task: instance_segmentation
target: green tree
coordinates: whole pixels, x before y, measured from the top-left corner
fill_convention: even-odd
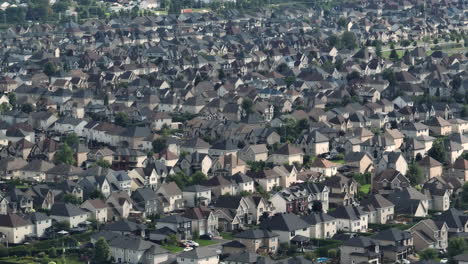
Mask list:
[[[461,113],[461,117],[468,117],[468,105],[466,104],[465,104],[462,109]]]
[[[21,111],[28,114],[32,112],[34,110],[32,105],[28,103],[24,104],[21,107]]]
[[[92,199],[97,199],[104,200],[105,198],[104,194],[100,191],[100,190],[96,189],[92,192],[91,193],[89,198]]]
[[[159,153],[165,149],[167,148],[167,140],[164,138],[157,138],[159,139],[155,139],[152,143],[152,145],[154,153]]]
[[[1,104],[0,105],[0,113],[4,113],[9,111],[11,109],[9,104],[5,102]]]
[[[67,145],[71,146],[75,146],[78,145],[79,141],[79,140],[78,136],[74,133],[70,133],[69,135],[68,133],[64,141]]]
[[[110,251],[109,246],[106,240],[102,237],[100,237],[96,243],[95,246],[95,250],[93,260],[94,263],[107,263],[109,259],[110,255]]]
[[[453,258],[455,256],[468,252],[468,244],[465,238],[459,237],[457,238],[453,238],[449,239],[448,248],[448,254],[450,258]]]
[[[55,74],[57,70],[57,68],[53,63],[49,62],[45,63],[47,64],[44,64],[43,72],[48,76],[51,76]]]
[[[195,185],[199,184],[204,181],[207,180],[207,176],[202,172],[200,171],[196,171],[191,177],[191,184],[189,185]]]
[[[421,168],[413,161],[408,167],[407,177],[410,181],[412,185],[416,185],[424,183],[424,179],[425,180],[423,172]]]
[[[446,156],[446,151],[443,144],[440,140],[436,140],[433,144],[431,149],[428,151],[428,155],[433,158],[442,163],[445,163],[447,155]]]
[[[49,257],[52,258],[56,258],[57,256],[57,251],[55,247],[51,247],[48,252]]]
[[[245,114],[248,115],[252,113],[253,111],[253,103],[251,99],[245,98],[242,102],[242,108]]]
[[[10,106],[11,104],[14,108],[16,106],[17,98],[16,100],[16,95],[13,93],[9,93],[8,96]]]
[[[65,194],[63,198],[63,201],[66,203],[70,203],[76,205],[77,205],[81,204],[81,200],[76,196],[72,194]]]
[[[379,58],[382,57],[382,46],[381,42],[377,42],[375,46],[375,52],[376,54]]]
[[[351,50],[353,50],[357,48],[357,46],[358,46],[356,37],[354,33],[349,31],[347,31],[343,33],[341,37],[341,42],[344,48]]]
[[[116,114],[115,119],[115,124],[119,126],[126,127],[128,126],[130,122],[129,118],[127,114],[123,112],[120,112]]]
[[[58,164],[63,163],[70,165],[71,165],[75,164],[74,153],[72,149],[69,145],[65,144],[63,144],[55,154],[54,157],[54,162]]]
[[[431,248],[427,248],[419,253],[419,256],[421,260],[436,260],[438,256],[438,253],[436,249]]]
[[[98,159],[100,160],[96,161],[96,165],[102,168],[110,168],[111,166],[110,162],[106,160],[102,159]]]
[[[389,57],[394,61],[397,61],[399,58],[399,56],[396,50],[394,45],[392,43],[390,55]]]

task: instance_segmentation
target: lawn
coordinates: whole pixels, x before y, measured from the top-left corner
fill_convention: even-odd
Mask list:
[[[228,240],[233,240],[234,238],[232,233],[226,232],[221,232],[220,234],[223,239]]]
[[[195,240],[195,242],[199,243],[199,246],[202,247],[212,245],[217,243],[216,241],[212,240],[207,240],[197,239],[199,240]]]
[[[31,264],[40,263],[45,258],[31,257],[6,257],[4,258],[0,258],[0,263],[7,263],[5,264],[11,263],[11,264],[15,263],[20,264]],[[48,258],[46,259],[50,262],[54,262],[58,264],[62,263],[73,264],[80,264],[84,263],[76,258],[72,257],[68,257],[64,259],[60,258]]]
[[[361,185],[360,190],[362,192],[366,194],[368,194],[370,190],[370,186],[371,188],[370,184],[365,184],[367,185]]]
[[[171,252],[172,253],[177,253],[183,251],[183,248],[179,246],[171,245],[163,245],[162,247]]]

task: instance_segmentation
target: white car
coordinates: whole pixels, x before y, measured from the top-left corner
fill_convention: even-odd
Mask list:
[[[187,245],[190,247],[199,247],[199,243],[196,242],[191,240],[186,240],[185,243]]]
[[[448,263],[448,259],[446,258],[444,258],[440,260],[440,263]]]
[[[193,249],[193,247],[186,247],[182,250],[186,252],[188,251],[192,251]]]

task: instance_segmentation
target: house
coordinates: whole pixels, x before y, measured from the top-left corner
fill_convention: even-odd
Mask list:
[[[89,199],[91,200],[87,200],[81,204],[80,208],[88,211],[89,213],[89,218],[97,221],[103,223],[107,222],[108,213],[107,211],[108,209],[106,205],[102,200],[96,199]]]
[[[78,227],[78,225],[83,223],[87,221],[88,215],[86,211],[72,204],[66,203],[54,203],[50,211],[50,217],[54,220],[58,222],[68,222],[71,228]]]
[[[106,203],[109,209],[108,210],[108,220],[112,220],[113,221],[121,219],[125,219],[129,217],[130,213],[130,212],[133,208],[133,202],[129,195],[125,192],[124,191],[121,191],[117,192],[112,192],[106,200]]]
[[[252,203],[248,202],[246,197],[238,196],[219,196],[214,205],[215,210],[215,214],[218,218],[219,228],[226,231],[242,229],[247,225],[252,224],[254,221],[253,210],[256,208],[251,208]]]
[[[444,222],[447,224],[448,230],[450,236],[454,235],[461,234],[468,232],[468,216],[464,214],[463,213],[463,212],[454,208],[450,208],[450,209],[443,212],[441,214],[434,217],[434,220],[438,222]]]
[[[387,199],[395,205],[395,214],[402,214],[413,215],[417,217],[424,217],[428,214],[429,206],[429,198],[414,188],[412,187],[408,187],[400,190],[396,190],[392,193],[388,194]]]
[[[191,239],[192,237],[192,223],[191,219],[184,217],[180,215],[172,215],[170,216],[164,217],[155,221],[155,225],[156,229],[160,229],[166,227],[176,232],[176,233],[180,238],[181,239]]]
[[[374,176],[372,183],[372,187],[373,191],[378,192],[382,194],[387,194],[393,192],[393,190],[404,188],[411,186],[409,179],[395,169],[387,169]]]
[[[334,176],[337,172],[339,166],[338,164],[322,158],[316,158],[313,163],[309,165],[311,170],[314,171],[318,172],[327,177],[329,177]]]
[[[189,207],[208,206],[211,202],[211,189],[205,186],[199,185],[190,185],[192,186],[185,187],[182,192],[183,198],[186,206]]]
[[[447,211],[450,207],[450,198],[453,190],[448,188],[440,182],[426,182],[423,187],[422,191],[429,199],[429,210],[440,211]]]
[[[416,163],[423,169],[423,170],[425,178],[428,180],[434,177],[437,177],[442,176],[443,170],[443,164],[429,156],[425,157]]]
[[[217,234],[218,222],[218,218],[214,211],[206,207],[195,207],[193,208],[189,208],[185,210],[182,216],[191,220],[193,222],[191,223],[192,229],[192,234],[198,231],[198,235],[213,235]]]
[[[406,175],[408,168],[408,164],[406,160],[401,152],[387,152],[389,153],[384,153],[378,162],[376,168],[376,173],[380,173],[382,171],[386,169],[394,169],[400,172],[404,175]]]
[[[275,212],[280,213],[287,213],[304,214],[311,210],[314,204],[315,203],[319,203],[321,207],[324,212],[327,212],[329,205],[329,188],[321,183],[306,182],[295,184],[288,188],[274,194],[270,199],[271,203],[275,209]]]
[[[211,170],[215,175],[218,171],[222,171],[228,174],[227,176],[230,176],[240,172],[241,173],[245,173],[247,170],[247,166],[246,162],[241,159],[236,155],[238,154],[225,154],[218,157],[218,158],[214,160]]]
[[[337,230],[345,231],[350,232],[366,232],[368,227],[369,219],[369,213],[363,210],[361,207],[348,205],[350,206],[341,206],[337,207],[335,211],[328,214],[336,219],[336,226]]]
[[[223,176],[215,176],[201,183],[200,185],[210,188],[212,193],[213,197],[219,197],[225,195],[236,195],[240,192],[237,184]]]
[[[163,183],[156,191],[159,199],[158,210],[165,213],[174,211],[179,210],[183,208],[183,194],[182,192],[175,182],[171,182],[167,183]]]
[[[337,174],[337,175],[327,178],[322,183],[328,188],[329,192],[329,203],[334,206],[343,205],[351,205],[355,203],[355,197],[358,192],[358,185],[357,181],[350,177],[349,178],[341,174]]]
[[[268,158],[268,150],[266,146],[266,144],[255,144],[253,145],[248,145],[243,148],[238,152],[239,158],[240,158],[246,162],[253,161],[266,161]]]
[[[310,234],[309,228],[309,224],[303,220],[295,214],[289,213],[278,213],[271,217],[272,218],[265,219],[261,222],[260,227],[271,231],[279,235],[279,243],[289,243],[296,237],[304,237],[308,238]]]
[[[426,124],[429,128],[430,132],[435,136],[444,136],[448,135],[452,133],[452,124],[441,117],[439,116],[434,116],[430,118],[428,119],[430,120],[425,121],[425,126]]]
[[[289,144],[285,144],[282,146],[277,150],[272,153],[268,159],[268,161],[272,162],[275,164],[280,164],[278,165],[286,164],[290,165],[296,162],[300,164],[304,163],[303,162],[303,158],[304,154],[302,150],[293,146],[293,145]]]
[[[380,249],[379,243],[368,237],[361,236],[357,236],[350,239],[344,242],[340,247],[340,263],[343,264],[367,263],[376,264],[380,264],[382,260],[382,253]]]
[[[103,231],[93,234],[91,237],[91,243],[95,244],[101,236],[108,242],[110,253],[110,257],[119,263],[139,264],[137,263],[154,264],[161,263],[168,260],[169,256],[169,252],[161,246],[149,241],[143,239],[142,237],[131,235],[126,236]]]
[[[432,248],[440,250],[445,250],[448,245],[448,225],[444,222],[435,221],[431,219],[425,219],[420,221],[410,228],[409,229],[413,237],[413,242],[415,250],[418,252],[428,248]]]
[[[30,221],[32,224],[32,236],[36,238],[40,238],[44,236],[46,232],[52,225],[52,219],[44,213],[38,212],[34,212],[22,215],[21,215],[24,219]]]
[[[310,235],[309,236],[310,238],[323,239],[328,239],[334,236],[337,232],[337,222],[335,218],[331,216],[321,212],[317,213],[313,212],[306,216],[300,218],[309,224]]]
[[[208,247],[198,247],[193,250],[184,252],[177,255],[177,264],[218,264],[219,262],[219,254],[216,249]]]
[[[383,253],[383,257],[388,260],[393,261],[400,261],[406,258],[413,253],[413,240],[412,233],[408,231],[404,231],[396,228],[389,228],[378,233],[372,236],[372,239],[378,243],[379,243],[380,249]]]
[[[33,225],[30,221],[25,219],[17,214],[13,213],[9,213],[4,215],[0,215],[0,232],[5,235],[8,243],[15,244],[19,244],[25,241],[26,238],[34,234],[33,229]]]
[[[394,220],[394,209],[395,205],[381,195],[379,194],[374,194],[362,200],[361,205],[363,208],[363,210],[369,212],[369,223],[385,224],[389,221]]]
[[[120,220],[109,223],[104,226],[103,226],[102,230],[107,231],[124,236],[128,236],[133,235],[143,237],[145,237],[145,233],[146,227],[144,224],[141,224],[123,219],[124,220]]]
[[[316,156],[329,152],[329,139],[324,135],[315,129],[313,132],[307,133],[303,135],[299,138],[297,142],[298,144],[306,154]]]
[[[344,159],[345,161],[345,165],[350,168],[351,171],[363,174],[369,172],[373,171],[374,167],[374,165],[373,158],[366,152],[351,152],[346,155]]]
[[[408,122],[410,123],[406,123],[402,126],[401,131],[405,136],[409,137],[413,137],[413,138],[421,136],[429,136],[429,127],[419,122],[420,123]]]
[[[468,161],[463,158],[464,157],[460,157],[452,164],[452,168],[450,169],[455,177],[459,178],[460,179],[465,182],[468,182]]]
[[[158,196],[154,190],[146,187],[147,188],[140,188],[133,192],[131,196],[132,200],[133,200],[135,209],[140,210],[138,211],[144,212],[144,216],[146,217],[151,216],[157,214],[158,210]]]
[[[279,235],[266,229],[249,229],[238,233],[234,235],[234,238],[244,245],[247,251],[249,252],[266,254],[277,253],[279,246]]]

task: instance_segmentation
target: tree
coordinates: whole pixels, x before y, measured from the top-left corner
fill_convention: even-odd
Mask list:
[[[428,155],[433,158],[442,163],[445,163],[446,161],[446,157],[447,157],[445,148],[444,148],[443,144],[440,140],[436,140],[433,144],[431,149],[428,151]]]
[[[323,206],[321,202],[322,201],[314,201],[312,206],[312,210],[313,212],[322,213],[323,211]]]
[[[453,258],[453,257],[464,253],[468,251],[468,244],[465,238],[459,237],[457,238],[455,238],[449,239],[448,248],[448,253],[449,257]]]
[[[389,57],[394,61],[397,61],[399,58],[399,56],[396,50],[394,45],[392,43],[390,55]]]
[[[159,153],[165,149],[167,148],[167,140],[164,138],[158,138],[152,142],[152,145],[154,153]]]
[[[248,115],[252,113],[253,112],[252,107],[253,109],[253,103],[251,99],[250,99],[247,98],[242,101],[242,108],[245,114]]]
[[[347,19],[344,17],[340,17],[337,22],[338,28],[346,28],[346,27],[348,23]]]
[[[129,122],[129,118],[127,114],[123,112],[118,112],[115,118],[115,124],[119,126],[125,127],[129,125],[130,121]]]
[[[55,152],[54,158],[54,162],[58,164],[63,163],[70,165],[71,165],[75,164],[74,153],[72,149],[69,145],[65,144],[64,143],[56,153]]]
[[[422,169],[413,161],[408,167],[407,177],[410,181],[412,185],[416,185],[421,184],[425,181],[424,176]]]
[[[375,52],[378,57],[381,57],[382,55],[382,44],[379,42],[377,42],[375,48]]]
[[[16,96],[14,93],[9,93],[8,96],[9,104],[13,106],[14,108],[15,106],[17,101]]]
[[[68,133],[64,141],[67,145],[71,146],[75,146],[78,145],[79,141],[79,140],[78,136],[74,133],[70,133],[69,135]]]
[[[77,205],[81,204],[81,200],[79,198],[72,194],[65,194],[63,197],[64,202],[66,203],[70,203],[76,205]]]
[[[421,260],[433,260],[437,259],[438,255],[438,253],[436,249],[431,248],[427,248],[419,253],[419,256]]]
[[[110,168],[111,165],[109,161],[103,159],[99,159],[96,163],[96,165],[102,168]]]
[[[57,68],[53,63],[49,62],[47,62],[44,66],[43,70],[44,74],[48,75],[46,76],[50,76],[54,75],[57,70]]]
[[[92,199],[97,199],[104,200],[105,198],[104,194],[100,191],[100,190],[96,189],[92,192],[91,193],[89,198]]]
[[[347,31],[343,33],[341,37],[341,42],[344,48],[351,50],[353,50],[357,48],[357,41],[356,37],[354,33],[349,31]]]
[[[96,243],[95,246],[95,250],[93,260],[93,262],[98,263],[107,263],[109,259],[110,253],[109,245],[108,244],[106,240],[102,237],[100,237]]]
[[[465,104],[462,109],[461,113],[461,117],[468,117],[468,105]]]
[[[4,102],[1,104],[0,105],[0,113],[4,113],[9,111],[10,109],[10,105],[8,103]]]
[[[48,252],[49,257],[52,258],[56,258],[57,256],[57,251],[55,247],[51,247]]]
[[[21,111],[27,114],[31,113],[33,110],[33,106],[31,104],[27,103],[28,104],[23,104],[21,107]]]
[[[200,171],[198,171],[194,173],[191,178],[191,185],[195,185],[199,184],[204,181],[207,180],[207,176],[202,172]]]

